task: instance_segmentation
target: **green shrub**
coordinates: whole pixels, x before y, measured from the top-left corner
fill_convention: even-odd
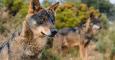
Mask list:
[[[104,14],[102,14],[100,18],[102,24],[102,28],[107,29],[108,29],[109,25],[109,21],[106,15]]]
[[[5,27],[1,26],[0,27],[0,34],[4,33],[6,29]]]
[[[40,56],[40,60],[61,60],[59,56],[55,54],[52,53],[52,50],[48,49],[44,49],[42,52],[42,55]]]

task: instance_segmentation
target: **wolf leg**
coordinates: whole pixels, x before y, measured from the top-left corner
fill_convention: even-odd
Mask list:
[[[79,49],[80,53],[80,56],[82,60],[88,60],[87,53],[87,47],[84,46],[84,44],[81,44],[79,47],[80,51]]]

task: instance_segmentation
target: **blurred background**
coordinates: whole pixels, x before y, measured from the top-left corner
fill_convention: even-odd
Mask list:
[[[58,1],[60,2],[60,6],[58,8],[56,12],[56,27],[59,29],[66,27],[73,27],[78,26],[80,22],[86,20],[89,16],[90,12],[93,12],[95,16],[100,16],[99,18],[102,22],[103,28],[97,36],[96,36],[98,40],[99,41],[95,42],[96,43],[90,46],[92,47],[88,47],[91,49],[89,54],[90,60],[115,60],[115,26],[114,28],[115,22],[115,0],[40,0],[41,5],[45,8]],[[0,43],[6,40],[11,33],[15,31],[20,29],[22,25],[22,23],[25,19],[28,9],[28,4],[29,0],[0,0]],[[70,51],[67,55],[66,57],[58,56],[51,55],[50,51],[45,51],[45,52],[41,58],[41,60],[46,60],[46,57],[49,60],[80,60],[78,52],[74,51],[74,49],[70,49]]]

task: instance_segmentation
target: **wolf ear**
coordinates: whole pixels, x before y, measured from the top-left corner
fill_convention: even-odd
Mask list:
[[[59,2],[58,2],[54,4],[49,7],[49,10],[51,10],[55,11],[58,6],[59,6]]]
[[[85,27],[85,32],[87,32],[90,27],[91,18],[89,18],[86,20]]]
[[[29,39],[27,40],[32,40],[33,36],[33,34],[30,28],[27,20],[26,19],[23,23],[23,28],[22,29],[21,36],[24,36],[22,37]]]
[[[29,4],[29,8],[28,13],[30,14],[34,14],[38,12],[38,11],[42,9],[42,6],[41,8],[39,0],[31,0]]]

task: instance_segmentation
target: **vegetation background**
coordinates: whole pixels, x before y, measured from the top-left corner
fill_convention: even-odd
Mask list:
[[[66,27],[73,27],[78,26],[81,21],[85,21],[88,18],[90,13],[92,12],[97,16],[101,15],[100,20],[102,21],[103,27],[103,28],[97,36],[98,40],[97,42],[92,42],[90,47],[90,52],[89,54],[90,60],[115,60],[115,26],[114,28],[115,22],[115,4],[110,3],[110,1],[108,0],[42,0],[41,5],[44,7],[46,7],[57,1],[61,2],[60,3],[60,5],[57,10],[56,15],[56,27],[59,29]],[[21,26],[23,21],[25,20],[25,17],[27,13],[28,8],[28,4],[29,0],[0,0],[0,43],[4,42],[12,32],[13,32],[20,29]],[[41,60],[74,60],[80,60],[79,56],[78,51],[75,50],[77,49],[70,49],[70,50],[67,55],[63,57],[58,55],[53,55],[53,54],[49,48],[48,50],[44,50],[43,55],[42,57],[41,55]]]

